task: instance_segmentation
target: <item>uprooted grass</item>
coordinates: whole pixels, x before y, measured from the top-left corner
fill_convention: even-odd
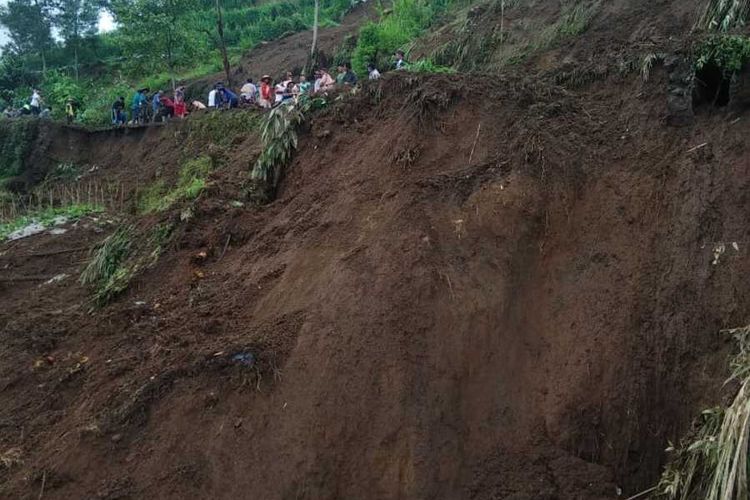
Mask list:
[[[740,350],[730,361],[731,375],[727,382],[739,383],[739,388],[731,404],[726,408],[714,408],[703,412],[691,436],[683,441],[679,447],[670,447],[673,456],[656,488],[657,497],[685,500],[691,499],[722,500],[747,499],[748,495],[747,479],[750,462],[748,455],[750,438],[750,326],[726,331],[737,341]]]
[[[255,185],[252,196],[261,201],[267,201],[272,199],[283,175],[284,169],[289,162],[297,146],[298,139],[297,130],[306,120],[306,115],[314,110],[327,106],[327,101],[323,98],[311,98],[303,95],[297,103],[278,106],[268,113],[262,128],[262,138],[264,149],[252,168],[251,178]]]
[[[139,234],[138,230],[132,225],[126,225],[119,228],[93,249],[91,259],[81,275],[80,280],[82,284],[92,286],[94,292],[93,301],[98,306],[103,306],[127,289],[132,279],[141,271],[155,264],[165,247],[173,230],[173,225],[164,223],[156,226],[144,234]]]
[[[743,26],[748,19],[750,12],[750,0],[709,0],[703,13],[697,24],[697,28],[714,31],[726,32],[737,27]]]
[[[22,456],[22,450],[19,448],[11,448],[0,454],[0,464],[3,468],[8,469],[23,463]]]

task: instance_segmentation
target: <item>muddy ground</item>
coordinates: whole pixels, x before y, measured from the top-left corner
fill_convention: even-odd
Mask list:
[[[275,202],[257,207],[246,200],[247,172],[261,149],[258,131],[224,142],[188,139],[191,120],[165,127],[89,132],[51,125],[41,132],[22,183],[33,186],[59,161],[91,165],[82,182],[118,182],[127,194],[105,218],[83,220],[63,235],[43,235],[0,246],[0,453],[14,459],[0,468],[0,494],[8,498],[286,498],[581,499],[626,498],[655,484],[668,442],[678,440],[701,409],[720,403],[730,345],[720,329],[745,325],[750,298],[743,280],[748,271],[750,162],[747,115],[733,107],[698,106],[693,121],[682,128],[668,125],[667,71],[657,63],[646,81],[637,69],[596,72],[596,78],[573,82],[556,76],[565,68],[545,65],[532,79],[524,66],[498,76],[390,75],[312,116]],[[177,226],[167,251],[110,305],[92,309],[91,292],[76,281],[90,248],[125,220],[147,228],[169,220]],[[210,151],[223,157],[203,195],[161,214],[137,215],[138,192],[158,179],[175,179],[183,159]],[[606,8],[609,15],[634,20],[645,2],[620,2]],[[608,43],[601,24],[616,22],[604,15],[593,24],[588,55]],[[659,40],[659,16],[655,22],[628,28]],[[619,28],[609,42],[639,46]],[[689,10],[682,4],[664,2],[659,15]],[[599,64],[578,52],[576,59],[587,71]],[[186,222],[179,217],[188,204],[194,215]]]

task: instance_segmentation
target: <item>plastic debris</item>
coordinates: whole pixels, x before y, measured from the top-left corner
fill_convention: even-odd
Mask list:
[[[231,359],[235,362],[241,365],[245,366],[250,367],[254,366],[255,362],[255,358],[253,354],[248,352],[242,352],[234,355]]]
[[[717,244],[716,244],[713,249],[713,258],[712,265],[717,265],[719,262],[720,257],[724,254],[724,253],[726,249],[725,243],[721,242]]]
[[[62,281],[63,280],[68,277],[68,274],[62,273],[63,274],[59,274],[44,282],[44,285],[47,285]]]
[[[48,226],[38,222],[33,222],[25,226],[14,231],[7,236],[7,240],[12,241],[25,238],[37,234],[44,232]],[[66,223],[69,219],[64,216],[57,216],[52,221],[51,225],[58,226]]]

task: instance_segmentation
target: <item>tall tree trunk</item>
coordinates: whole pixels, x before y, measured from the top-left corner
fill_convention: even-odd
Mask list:
[[[317,44],[318,40],[319,20],[319,15],[320,5],[319,0],[315,0],[314,10],[313,36],[310,55],[309,67],[309,71],[313,70],[316,64],[317,56]]]
[[[173,50],[175,43],[173,36],[173,32],[176,28],[177,13],[176,8],[173,0],[168,1],[169,14],[171,18],[171,22],[167,34],[167,50],[168,64],[171,82],[172,92],[176,91],[176,81],[174,67],[174,59]]]
[[[227,85],[231,87],[232,83],[230,73],[230,68],[224,35],[224,29],[222,12],[220,2],[220,0],[215,0],[215,5],[217,17],[217,29],[219,40],[219,46],[222,58],[223,66],[226,77]]]
[[[78,44],[76,40],[74,47],[74,67],[75,77],[76,81],[79,81],[79,63]]]

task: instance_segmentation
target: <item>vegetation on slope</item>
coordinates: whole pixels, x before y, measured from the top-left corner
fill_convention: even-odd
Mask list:
[[[750,468],[750,326],[727,331],[736,341],[739,351],[730,361],[731,375],[727,382],[739,386],[731,403],[726,408],[718,407],[705,410],[701,415],[692,434],[678,446],[672,446],[667,450],[674,456],[664,472],[656,490],[657,495],[663,498],[685,500],[689,499],[726,500],[748,498],[748,475]]]

